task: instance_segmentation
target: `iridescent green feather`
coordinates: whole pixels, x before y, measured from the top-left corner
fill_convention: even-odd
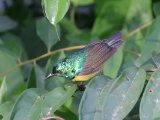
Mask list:
[[[73,77],[77,75],[82,71],[87,55],[86,49],[82,49],[80,50],[76,52],[75,52],[66,58],[59,60],[57,64],[57,70],[60,71],[61,71],[62,76],[64,76],[68,79],[72,79]]]

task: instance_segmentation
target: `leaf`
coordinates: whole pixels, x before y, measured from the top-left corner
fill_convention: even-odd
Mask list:
[[[50,91],[51,90],[57,87],[63,86],[65,82],[65,78],[56,76],[52,77],[46,80],[46,84],[44,85],[46,85],[46,89]],[[65,57],[65,55],[62,51],[61,53],[57,53],[55,54],[49,58],[45,67],[45,72],[47,77],[50,73],[51,73],[54,65],[57,61],[57,60]]]
[[[10,119],[19,120],[39,120],[40,118],[44,118],[48,116],[53,116],[53,113],[62,106],[65,102],[67,100],[73,95],[76,89],[76,87],[75,86],[71,86],[65,89],[63,87],[59,87],[54,89],[51,91],[46,93],[46,91],[38,89],[29,89],[24,92],[19,98],[16,103],[12,111],[12,113]]]
[[[103,115],[103,111],[104,113],[103,107],[105,100],[105,95],[106,97],[114,81],[107,77],[103,76],[98,76],[94,78],[89,82],[89,83],[85,91],[81,100],[81,102],[79,108],[79,120],[96,120],[96,118],[101,119],[99,120],[104,120],[102,119]]]
[[[69,87],[65,89],[62,87],[58,87],[54,89],[47,94],[45,95],[44,104],[44,105],[46,108],[42,110],[43,115],[48,115],[46,114],[50,111],[52,113],[53,113],[63,105],[74,93],[77,88],[76,86],[67,86]],[[48,106],[49,105],[51,106]]]
[[[153,72],[152,76],[151,76],[149,81],[148,82],[144,92],[143,95],[140,106],[140,116],[141,120],[154,120],[158,118],[160,118],[160,107],[159,109],[160,103],[160,69],[156,70],[158,71]]]
[[[45,80],[45,75],[41,68],[35,63],[34,66],[35,67],[33,67],[28,80],[27,88],[39,88],[44,89],[45,85],[44,87],[45,83],[44,84]]]
[[[0,105],[0,117],[2,114],[3,120],[9,120],[9,116],[12,108],[13,106],[13,102],[9,101],[6,102]]]
[[[60,53],[56,53],[50,57],[47,62],[45,67],[45,71],[46,75],[49,75],[51,72],[54,64],[56,63],[60,56]]]
[[[67,108],[63,105],[60,109],[58,109],[55,113],[56,116],[60,116],[60,117],[65,119],[66,120],[78,120],[78,117],[74,114]]]
[[[64,18],[61,22],[62,27],[70,34],[68,35],[72,35],[73,36],[80,33],[81,32],[76,26],[76,25],[71,22],[68,18]]]
[[[78,116],[78,110],[79,106],[83,93],[82,91],[76,91],[76,92],[73,97],[72,97],[63,105],[66,107],[73,113],[77,116]]]
[[[11,19],[7,16],[0,16],[0,32],[4,32],[12,29],[16,27],[17,27],[18,23]]]
[[[3,93],[3,95],[1,94],[0,101],[0,103],[5,101],[6,100],[11,99],[15,94],[16,96],[17,92],[21,92],[25,89],[20,89],[23,85],[24,84],[23,77],[22,73],[21,72],[20,68],[18,68],[16,69],[9,74],[5,75],[5,81],[3,81],[3,86],[0,87],[0,93],[2,93]],[[0,50],[0,61],[1,59],[0,66],[1,66],[0,69],[0,74],[5,71],[12,68],[13,66],[17,65],[17,60],[11,55],[5,52]]]
[[[46,94],[46,91],[35,88],[30,88],[32,89],[28,89],[22,93],[22,94],[17,100],[14,106],[13,107],[10,118],[10,120],[14,119],[15,120],[30,120],[26,117],[28,117],[28,114],[31,109],[34,109],[32,108],[34,104],[35,104],[42,99],[42,96],[45,92]],[[35,120],[37,119],[32,119]]]
[[[118,72],[120,67],[122,63],[123,57],[123,52],[121,47],[120,49],[118,49],[116,53],[108,60],[105,62],[103,70],[103,74],[112,78],[118,77],[117,76]]]
[[[4,101],[7,91],[7,87],[6,78],[5,76],[0,87],[1,94],[0,95],[0,104],[3,100]]]
[[[77,5],[81,6],[91,4],[95,1],[93,0],[71,0],[71,1],[74,5],[75,6],[79,6]]]
[[[9,34],[5,34],[2,36],[3,42],[4,40],[4,45],[3,46],[7,48],[12,54],[13,55],[18,59],[20,59],[22,55],[22,54],[24,51],[21,41],[21,39],[13,34],[11,34],[7,33]]]
[[[160,31],[160,27],[159,24],[160,20],[160,16],[158,17],[154,20],[152,24],[148,30],[146,35],[145,37],[144,48],[142,50],[142,56],[138,58],[135,62],[136,67],[137,66],[140,66],[144,64],[145,62],[151,58],[152,54],[154,51],[158,53],[160,52],[160,46],[159,48],[160,44],[160,35],[158,31]]]
[[[156,54],[158,53],[154,52],[152,54],[152,59],[158,69],[160,66],[160,53]]]
[[[40,18],[42,19],[38,19],[36,23],[37,35],[38,33],[38,35],[45,44],[48,49],[52,49],[50,48],[57,43],[58,39],[57,33],[56,32],[56,28],[50,24],[48,20],[45,18]],[[59,28],[58,26],[58,30],[59,32]]]
[[[153,4],[153,10],[156,16],[159,16],[160,14],[160,2],[158,1],[154,3]]]
[[[146,76],[145,72],[143,69],[139,69],[139,70],[133,67],[132,68],[125,69],[127,70],[115,81],[108,79],[110,78],[101,77],[97,77],[92,80],[89,84],[82,98],[80,106],[79,115],[80,120],[98,120],[96,119],[105,120],[120,120],[124,119],[127,114],[129,113],[136,103],[142,91],[144,84]]]
[[[51,24],[56,25],[65,15],[69,8],[70,3],[69,0],[43,0],[42,5],[45,5],[43,6],[45,14],[47,18],[50,22]]]
[[[96,14],[97,16],[92,30],[92,34],[95,35],[99,36],[106,37],[106,35],[110,35],[122,29],[123,27],[123,32],[126,32],[131,31],[139,27],[145,23],[151,21],[152,17],[151,0],[132,0],[126,1],[128,0],[117,1],[105,0],[101,0],[101,2],[98,1],[100,0],[96,0]]]
[[[131,1],[124,0],[122,1],[116,1],[104,0],[100,2],[98,1],[100,0],[97,0],[95,1],[96,5],[96,14],[97,16],[95,21],[91,32],[92,34],[93,35],[106,37],[106,35],[109,35],[114,33],[115,32],[116,32],[122,28],[124,26],[122,26],[125,20],[125,17],[128,11],[125,10],[130,8],[129,7],[131,2]],[[113,17],[110,17],[111,16]]]
[[[129,9],[127,11],[126,18],[124,22],[123,31],[127,32],[126,31],[129,33],[130,31],[134,31],[137,28],[144,25],[145,24],[152,21],[152,11],[151,4],[152,4],[151,0],[131,0],[130,2]]]

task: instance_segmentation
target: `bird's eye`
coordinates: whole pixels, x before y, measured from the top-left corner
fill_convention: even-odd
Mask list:
[[[53,74],[58,73],[58,72],[55,66],[54,66],[52,70],[52,72]]]

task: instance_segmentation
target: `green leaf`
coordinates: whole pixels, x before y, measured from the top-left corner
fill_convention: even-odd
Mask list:
[[[81,6],[91,4],[95,1],[93,0],[71,0],[71,1],[74,5],[75,6],[79,6],[77,5]]]
[[[63,105],[60,109],[58,109],[55,113],[56,116],[60,116],[60,117],[65,119],[66,120],[78,120],[78,117],[74,114],[67,108]]]
[[[61,87],[64,86],[65,82],[65,78],[63,77],[61,77],[55,76],[50,78],[44,81],[46,82],[45,86],[45,89],[49,90],[49,91],[57,87]]]
[[[129,9],[129,7],[131,3],[131,1],[124,0],[120,1],[103,0],[102,2],[99,2],[99,0],[96,0],[96,5],[97,9],[96,10],[96,14],[97,16],[95,21],[91,32],[93,35],[106,37],[106,35],[108,35],[113,34],[113,33],[118,31],[119,30],[123,27],[123,24],[125,20],[126,15],[128,11],[125,9]]]
[[[73,36],[77,34],[80,34],[81,31],[76,27],[76,25],[71,22],[68,18],[64,18],[61,22],[62,27],[70,34],[68,35],[72,35]]]
[[[159,16],[160,14],[160,1],[158,1],[154,3],[153,6],[153,10],[156,16]]]
[[[159,48],[160,44],[160,35],[158,31],[160,31],[159,23],[160,21],[160,16],[156,18],[153,22],[153,23],[148,30],[146,35],[145,37],[144,48],[142,50],[142,56],[137,59],[135,63],[137,65],[135,66],[140,66],[144,64],[145,62],[151,58],[152,54],[154,51],[159,53],[160,51],[160,46]]]
[[[60,56],[60,53],[56,53],[49,58],[45,67],[45,71],[46,75],[49,75],[51,72],[54,64],[56,63]]]
[[[156,54],[158,53],[154,52],[152,54],[152,59],[157,68],[159,68],[160,66],[160,53]]]
[[[57,43],[58,39],[57,33],[56,32],[56,28],[50,24],[48,20],[45,18],[40,18],[42,19],[38,19],[36,23],[37,35],[38,33],[38,35],[45,44],[48,49],[52,49],[50,48]],[[58,30],[59,32],[59,28],[58,26]]]
[[[45,85],[47,90],[51,90],[57,87],[63,86],[65,82],[65,78],[56,76],[55,76],[53,77],[52,77],[46,80],[45,82],[46,84]],[[64,58],[65,55],[62,51],[61,53],[57,53],[55,54],[49,58],[45,67],[45,72],[47,77],[50,73],[51,73],[54,65],[57,61],[58,59],[63,58]]]
[[[56,25],[65,15],[69,8],[70,2],[69,0],[43,0],[43,4],[41,4],[45,6],[43,6],[45,14],[47,18],[50,22],[51,24]]]
[[[13,102],[9,101],[6,102],[0,105],[0,117],[2,114],[3,120],[9,120],[10,113],[13,106]]]
[[[24,84],[22,72],[21,72],[20,68],[18,68],[16,69],[10,73],[5,75],[5,82],[4,79],[2,84],[3,84],[0,88],[0,93],[2,93],[3,93],[3,95],[1,94],[0,101],[0,103],[5,101],[6,100],[10,99],[16,95],[18,91],[21,92],[24,90],[22,88],[20,91],[21,86]],[[11,55],[3,51],[0,51],[0,61],[1,59],[0,66],[1,66],[0,69],[0,74],[5,71],[12,68],[13,66],[17,65],[17,60]]]
[[[16,22],[8,17],[6,16],[0,16],[0,32],[4,32],[14,28],[18,25],[17,22]]]
[[[118,77],[117,76],[118,72],[120,67],[122,63],[123,57],[123,52],[121,47],[120,49],[118,49],[116,53],[108,60],[105,62],[103,70],[104,75],[108,76],[112,78]]]
[[[141,120],[156,120],[154,119],[160,118],[160,106],[159,108],[160,104],[160,69],[158,69],[158,70],[154,72],[150,78],[150,80],[148,82],[144,92],[143,95],[140,106],[140,116]]]
[[[82,91],[76,91],[76,92],[73,97],[72,97],[63,105],[66,107],[73,113],[77,116],[78,116],[78,110],[79,106],[83,93]]]
[[[125,0],[119,1],[105,0],[101,0],[101,2],[98,1],[100,0],[96,0],[96,14],[97,16],[92,30],[92,34],[95,35],[99,36],[106,37],[106,35],[109,35],[122,29],[123,27],[123,32],[127,32],[135,29],[147,22],[151,21],[152,17],[151,0],[128,0],[130,1]]]
[[[35,63],[33,68],[32,69],[32,70],[29,77],[28,82],[27,88],[39,88],[44,89],[45,85],[45,75],[41,68]]]
[[[128,68],[116,81],[110,80],[109,78],[101,77],[97,77],[92,80],[89,84],[85,92],[81,101],[79,114],[80,120],[95,120],[99,119],[104,120],[120,120],[124,119],[126,115],[130,112],[136,103],[142,91],[144,84],[146,76],[145,72],[143,69],[139,69],[139,70],[133,67],[132,68]]]
[[[103,76],[98,76],[94,78],[89,82],[89,83],[85,91],[81,100],[81,102],[79,108],[79,120],[94,120],[98,119],[103,120],[103,112],[105,112],[103,107],[104,107],[105,98],[107,95],[114,81],[107,77]]]
[[[32,108],[33,109],[34,104],[38,104],[37,103],[42,100],[42,96],[45,92],[46,94],[46,91],[35,88],[30,88],[32,89],[28,89],[25,91],[23,93],[17,100],[14,106],[13,107],[10,118],[10,120],[30,120],[27,118],[29,118],[28,113],[29,115],[29,110],[30,112]],[[35,119],[29,119],[31,120],[37,120]],[[35,110],[34,113],[36,112]]]
[[[12,111],[12,113],[10,119],[21,120],[38,120],[42,118],[44,118],[48,116],[53,116],[55,111],[61,107],[65,102],[66,101],[73,95],[76,89],[76,86],[71,86],[65,89],[64,87],[60,87],[56,88],[49,92],[43,91],[39,89],[29,89],[24,92],[17,101]]]
[[[24,51],[21,41],[21,39],[13,34],[7,33],[9,34],[4,34],[2,37],[2,38],[4,41],[4,45],[3,46],[7,48],[9,51],[9,52],[13,53],[11,54],[13,55],[18,59],[20,59],[22,55],[22,54]]]
[[[130,0],[130,2],[129,9],[127,11],[126,18],[124,22],[123,31],[128,32],[128,33],[145,24],[152,21],[152,13],[151,2],[152,4],[151,0]]]

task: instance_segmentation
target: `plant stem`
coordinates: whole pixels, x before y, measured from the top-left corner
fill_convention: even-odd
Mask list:
[[[152,20],[151,22],[148,22],[141,26],[137,28],[128,34],[127,33],[126,38],[128,38],[139,32],[144,29],[148,27],[152,24]]]
[[[9,69],[1,73],[0,76],[4,77],[5,76],[9,74],[9,73],[22,66],[26,64],[37,62],[37,61],[50,56],[58,52],[67,51],[69,51],[83,48],[84,46],[85,48],[85,45],[81,45],[79,46],[75,46],[64,48],[59,49],[54,51],[50,51],[42,55],[32,59],[28,60],[25,61],[20,63]],[[151,22],[147,23],[134,30],[127,35],[127,37],[130,37],[137,33],[143,29],[149,26],[150,24],[151,26]],[[127,52],[128,52],[137,56],[139,56],[139,54],[135,53],[132,52],[125,49],[123,50]]]
[[[38,57],[25,61],[20,63],[16,65],[10,69],[6,70],[6,71],[1,73],[0,76],[5,76],[9,74],[9,73],[22,66],[26,64],[33,63],[37,61],[52,55],[58,52],[67,51],[75,50],[76,49],[80,49],[86,46],[84,45],[79,45],[81,46],[76,46],[65,48],[60,49],[50,52],[44,54]]]

